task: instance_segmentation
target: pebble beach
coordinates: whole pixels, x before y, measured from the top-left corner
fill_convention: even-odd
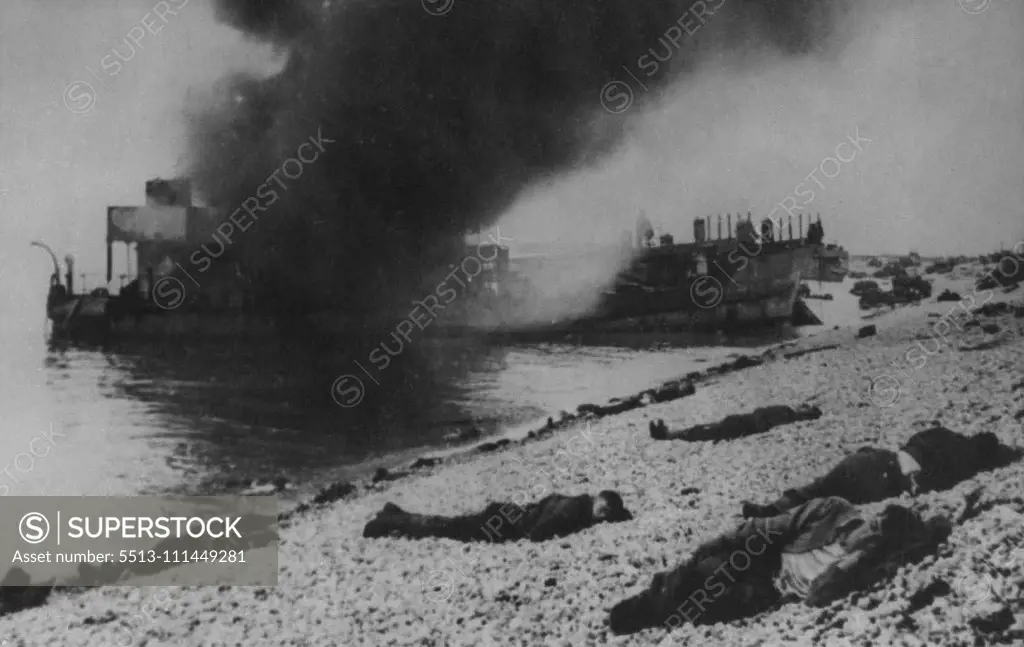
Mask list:
[[[796,344],[815,351],[802,354],[769,353],[769,361],[699,382],[694,395],[572,424],[538,439],[463,458],[360,489],[353,495],[295,516],[282,523],[278,587],[97,588],[82,592],[56,591],[45,605],[0,618],[3,645],[211,645],[552,645],[950,645],[1024,644],[1024,463],[977,475],[951,490],[899,501],[924,513],[960,517],[972,492],[980,512],[958,525],[938,554],[902,569],[889,582],[818,609],[795,603],[742,622],[667,630],[659,627],[621,638],[611,634],[605,624],[609,608],[647,586],[654,574],[680,563],[698,544],[738,525],[741,500],[768,502],[787,488],[806,483],[864,444],[895,448],[914,433],[936,423],[961,433],[995,432],[1003,443],[1024,448],[1024,320],[1012,311],[972,315],[961,309],[956,326],[936,341],[937,322],[958,304],[929,301],[871,319],[878,334],[858,338],[858,327],[825,330]],[[411,511],[457,515],[481,509],[490,501],[535,500],[551,493],[594,494],[603,489],[619,490],[634,520],[596,526],[573,536],[542,543],[467,545],[448,540],[362,539],[362,526],[389,500]],[[761,406],[805,403],[822,408],[822,418],[778,427],[764,434],[716,444],[654,441],[648,436],[648,421],[661,417],[671,427],[705,423]],[[1021,306],[1020,294],[995,291],[991,300]],[[972,295],[970,284],[949,280],[935,285]],[[879,511],[889,501],[864,507]]]

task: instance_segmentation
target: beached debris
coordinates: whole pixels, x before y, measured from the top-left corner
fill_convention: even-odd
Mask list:
[[[396,480],[406,475],[407,474],[401,472],[395,473],[390,472],[389,470],[383,467],[378,467],[371,480],[373,484]]]
[[[31,579],[28,573],[19,567],[12,567],[0,583],[0,616],[39,606],[46,602],[54,586],[55,578],[41,584],[31,586]]]
[[[1004,302],[993,302],[991,303],[985,303],[984,305],[971,309],[971,313],[975,315],[980,315],[989,317],[993,317],[1001,315],[1009,314],[1013,311],[1013,307],[1011,304]]]
[[[487,453],[495,451],[510,444],[510,439],[506,438],[491,442],[483,443],[475,448],[476,453]]]
[[[748,355],[741,355],[730,364],[730,363],[723,365],[722,373],[739,370],[761,365],[765,362],[761,358]]]
[[[577,408],[577,412],[579,416],[590,415],[601,417],[622,413],[643,406],[643,394],[639,394],[623,399],[614,398],[605,406],[589,403],[580,404]]]
[[[334,502],[343,498],[356,491],[356,487],[348,481],[339,481],[333,483],[319,491],[312,500],[313,505],[322,505]]]
[[[960,341],[957,345],[958,350],[971,352],[972,351],[976,351],[989,350],[1002,344],[1002,340],[997,337],[990,337],[990,338],[975,342]]]
[[[431,457],[419,457],[410,465],[410,469],[416,470],[417,469],[428,468],[436,465],[440,463],[442,459],[438,457]]]
[[[876,335],[877,329],[875,325],[868,325],[862,327],[858,330],[857,337],[858,339]]]
[[[477,426],[471,426],[465,429],[457,429],[445,434],[444,439],[449,442],[454,443],[462,443],[480,439],[483,433]]]
[[[998,633],[1010,628],[1015,622],[1015,616],[1012,610],[1006,605],[992,602],[981,605],[978,615],[971,618],[968,622],[970,626],[980,633],[987,634]]]
[[[892,291],[895,295],[908,298],[912,300],[918,300],[931,297],[932,291],[932,285],[930,281],[920,276],[913,276],[905,274],[901,274],[892,278],[893,287]]]
[[[526,438],[530,440],[535,440],[548,437],[552,435],[554,431],[554,427],[546,427],[539,430],[532,430],[528,432]]]
[[[686,379],[663,383],[659,388],[644,392],[650,395],[653,402],[657,403],[670,401],[694,394],[696,389],[692,381]]]
[[[839,348],[840,344],[829,344],[785,353],[782,355],[786,359],[791,359],[812,353]]]
[[[876,281],[870,280],[857,280],[849,293],[856,296],[861,296],[870,291],[876,291],[880,289],[879,285]]]

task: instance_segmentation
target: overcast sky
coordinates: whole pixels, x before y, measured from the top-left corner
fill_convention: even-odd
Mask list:
[[[976,252],[1014,243],[1024,232],[1024,2],[995,0],[979,15],[968,14],[953,0],[906,0],[893,9],[873,9],[892,4],[866,0],[847,25],[849,41],[832,59],[798,62],[761,58],[736,71],[734,62],[711,63],[644,114],[636,111],[633,132],[620,150],[599,167],[528,192],[504,221],[502,235],[531,241],[555,237],[608,238],[632,227],[634,210],[642,207],[655,225],[689,241],[693,215],[768,207],[789,195],[848,136],[856,132],[872,141],[833,179],[825,179],[808,211],[823,213],[827,235],[856,252],[918,250],[924,253]],[[234,70],[266,71],[276,64],[270,52],[214,21],[208,2],[127,0],[56,1],[1,0],[0,9],[0,285],[5,293],[4,317],[15,285],[28,292],[13,297],[15,306],[42,301],[50,269],[44,254],[27,246],[37,238],[79,258],[79,271],[102,272],[106,205],[143,203],[145,179],[174,175],[183,151],[183,109],[189,96]],[[112,58],[114,47],[131,61]]]
[[[160,6],[149,0],[91,0],[87,2],[23,0],[4,0],[0,5],[0,217],[3,231],[0,240],[0,284],[7,292],[25,279],[34,294],[44,294],[51,265],[44,253],[27,245],[35,238],[50,244],[59,254],[74,253],[83,272],[104,272],[106,205],[143,204],[145,179],[175,174],[184,139],[183,111],[189,92],[208,87],[230,70],[265,70],[272,58],[265,48],[245,43],[236,31],[215,23],[209,3],[196,0],[173,0]],[[111,53],[116,47],[126,62]]]

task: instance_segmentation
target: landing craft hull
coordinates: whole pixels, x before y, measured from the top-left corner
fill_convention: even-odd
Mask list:
[[[749,299],[728,299],[707,307],[696,307],[688,292],[675,294],[650,293],[636,299],[633,304],[634,312],[646,310],[648,312],[627,315],[625,308],[621,313],[548,324],[518,325],[487,324],[473,325],[442,320],[438,326],[427,328],[424,334],[440,336],[489,336],[536,341],[562,339],[566,337],[602,335],[630,335],[638,333],[672,334],[688,332],[727,331],[744,330],[791,321],[799,287],[799,273],[794,273],[775,293],[762,295]],[[665,304],[687,299],[688,306],[679,302],[678,307],[666,309]]]
[[[51,303],[47,309],[47,315],[53,326],[53,336],[57,338],[70,338],[82,336],[93,336],[105,333],[107,329],[107,308],[110,298],[105,296],[76,295]]]
[[[736,269],[728,271],[718,264],[716,273],[675,281],[675,285],[628,285],[606,292],[586,315],[569,320],[544,323],[521,321],[515,300],[491,301],[486,304],[467,303],[464,307],[441,314],[424,334],[443,335],[480,335],[540,340],[592,334],[674,333],[716,330],[743,330],[792,320],[803,269],[810,263],[812,252],[808,247],[776,245],[755,256],[735,256],[731,261]],[[667,250],[660,256],[669,257],[695,253],[693,249],[683,249],[679,251]],[[718,257],[722,264],[730,264],[725,259],[729,250],[720,250]],[[632,277],[642,272],[627,272]]]

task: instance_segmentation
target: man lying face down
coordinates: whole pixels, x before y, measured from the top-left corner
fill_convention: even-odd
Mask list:
[[[805,420],[815,420],[823,416],[819,407],[803,404],[796,408],[784,405],[776,405],[758,408],[749,413],[730,415],[715,423],[698,425],[683,429],[670,430],[662,419],[649,422],[649,431],[652,438],[658,440],[684,440],[692,442],[730,440],[766,432],[775,427]]]
[[[845,458],[827,474],[804,487],[785,491],[782,497],[767,505],[743,503],[743,517],[773,516],[815,498],[838,496],[857,504],[879,501],[906,493],[915,494],[928,491],[948,489],[984,470],[1007,464],[1020,457],[1020,451],[1003,445],[992,432],[984,432],[971,436],[962,435],[940,426],[936,426],[913,435],[899,450],[865,447]]]
[[[618,522],[632,519],[632,515],[625,508],[621,497],[616,491],[604,490],[594,497],[587,494],[572,496],[552,494],[537,502],[521,506],[515,503],[491,503],[480,513],[450,517],[418,514],[405,511],[390,502],[364,527],[363,536],[367,538],[393,536],[414,538],[433,537],[448,538],[466,542],[475,541],[503,542],[524,539],[542,541],[575,533],[601,522]]]
[[[700,546],[691,558],[674,570],[655,575],[649,589],[616,605],[610,612],[609,622],[612,633],[625,634],[660,625],[670,630],[687,622],[694,624],[725,622],[761,613],[783,602],[802,600],[813,606],[823,606],[853,591],[865,589],[894,572],[898,564],[916,560],[933,551],[951,533],[951,523],[941,516],[924,521],[915,512],[892,504],[879,515],[865,516],[850,503],[838,497],[813,500],[777,517],[749,520],[738,529]]]

